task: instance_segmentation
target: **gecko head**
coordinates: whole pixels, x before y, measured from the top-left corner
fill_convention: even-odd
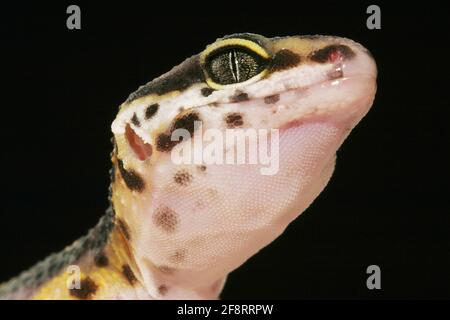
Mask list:
[[[208,46],[203,52],[188,59],[168,73],[141,87],[126,100],[112,126],[116,142],[115,165],[118,169],[113,187],[113,201],[116,209],[129,226],[134,241],[131,247],[138,261],[151,261],[151,266],[162,266],[175,270],[194,286],[200,283],[196,275],[200,274],[202,281],[211,281],[224,276],[282,233],[289,223],[305,210],[326,185],[333,171],[336,152],[351,130],[370,109],[376,90],[376,68],[373,58],[363,46],[348,39],[323,36],[299,36],[269,39],[253,34],[238,34],[225,37]]]

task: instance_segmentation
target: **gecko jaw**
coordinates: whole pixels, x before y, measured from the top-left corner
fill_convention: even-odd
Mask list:
[[[305,90],[310,91],[304,99],[309,101],[305,102],[306,105],[298,107],[298,113],[294,119],[281,126],[280,129],[284,129],[301,125],[307,122],[311,122],[328,121],[336,123],[350,122],[352,123],[362,118],[368,111],[372,103],[376,89],[376,82],[375,78],[369,75],[358,76],[341,78],[337,80],[328,80],[306,89],[302,88],[300,91],[294,90],[294,94],[305,94]],[[327,98],[323,98],[322,91],[326,91],[330,94]],[[295,102],[293,103],[295,109]]]

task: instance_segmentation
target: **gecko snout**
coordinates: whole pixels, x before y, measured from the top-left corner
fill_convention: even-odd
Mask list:
[[[362,45],[352,40],[344,39],[342,44],[346,46],[353,52],[353,56],[349,59],[345,59],[342,63],[342,69],[344,77],[350,77],[363,76],[371,78],[377,78],[377,69],[375,61],[371,52]]]

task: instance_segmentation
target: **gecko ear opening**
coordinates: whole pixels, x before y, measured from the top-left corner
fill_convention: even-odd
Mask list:
[[[143,161],[151,157],[152,153],[152,145],[144,142],[135,132],[128,123],[125,130],[125,136],[130,146],[138,158],[139,160]]]

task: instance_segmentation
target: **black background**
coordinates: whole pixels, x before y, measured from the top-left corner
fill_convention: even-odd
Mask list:
[[[372,3],[346,4],[341,1],[247,3],[209,2],[153,4],[147,0],[146,6],[138,2],[91,4],[78,2],[53,4],[19,4],[1,9],[2,78],[1,93],[1,157],[0,282],[31,266],[51,252],[60,250],[94,226],[106,207],[109,179],[110,125],[121,102],[140,85],[163,73],[223,35],[239,32],[255,32],[269,37],[300,34],[329,34],[348,37],[360,42],[372,51],[379,68],[378,91],[373,108],[340,149],[335,174],[329,185],[308,210],[292,223],[281,237],[229,276],[222,298],[450,298],[450,224],[448,198],[448,167],[449,77],[448,19],[445,8],[437,3],[417,4],[410,2],[394,6],[378,2],[382,12],[382,30],[366,29],[366,7]],[[69,31],[66,27],[66,9],[69,4],[79,4],[82,11],[82,31]],[[379,265],[382,273],[382,290],[369,291],[366,287],[366,267],[373,264]]]

